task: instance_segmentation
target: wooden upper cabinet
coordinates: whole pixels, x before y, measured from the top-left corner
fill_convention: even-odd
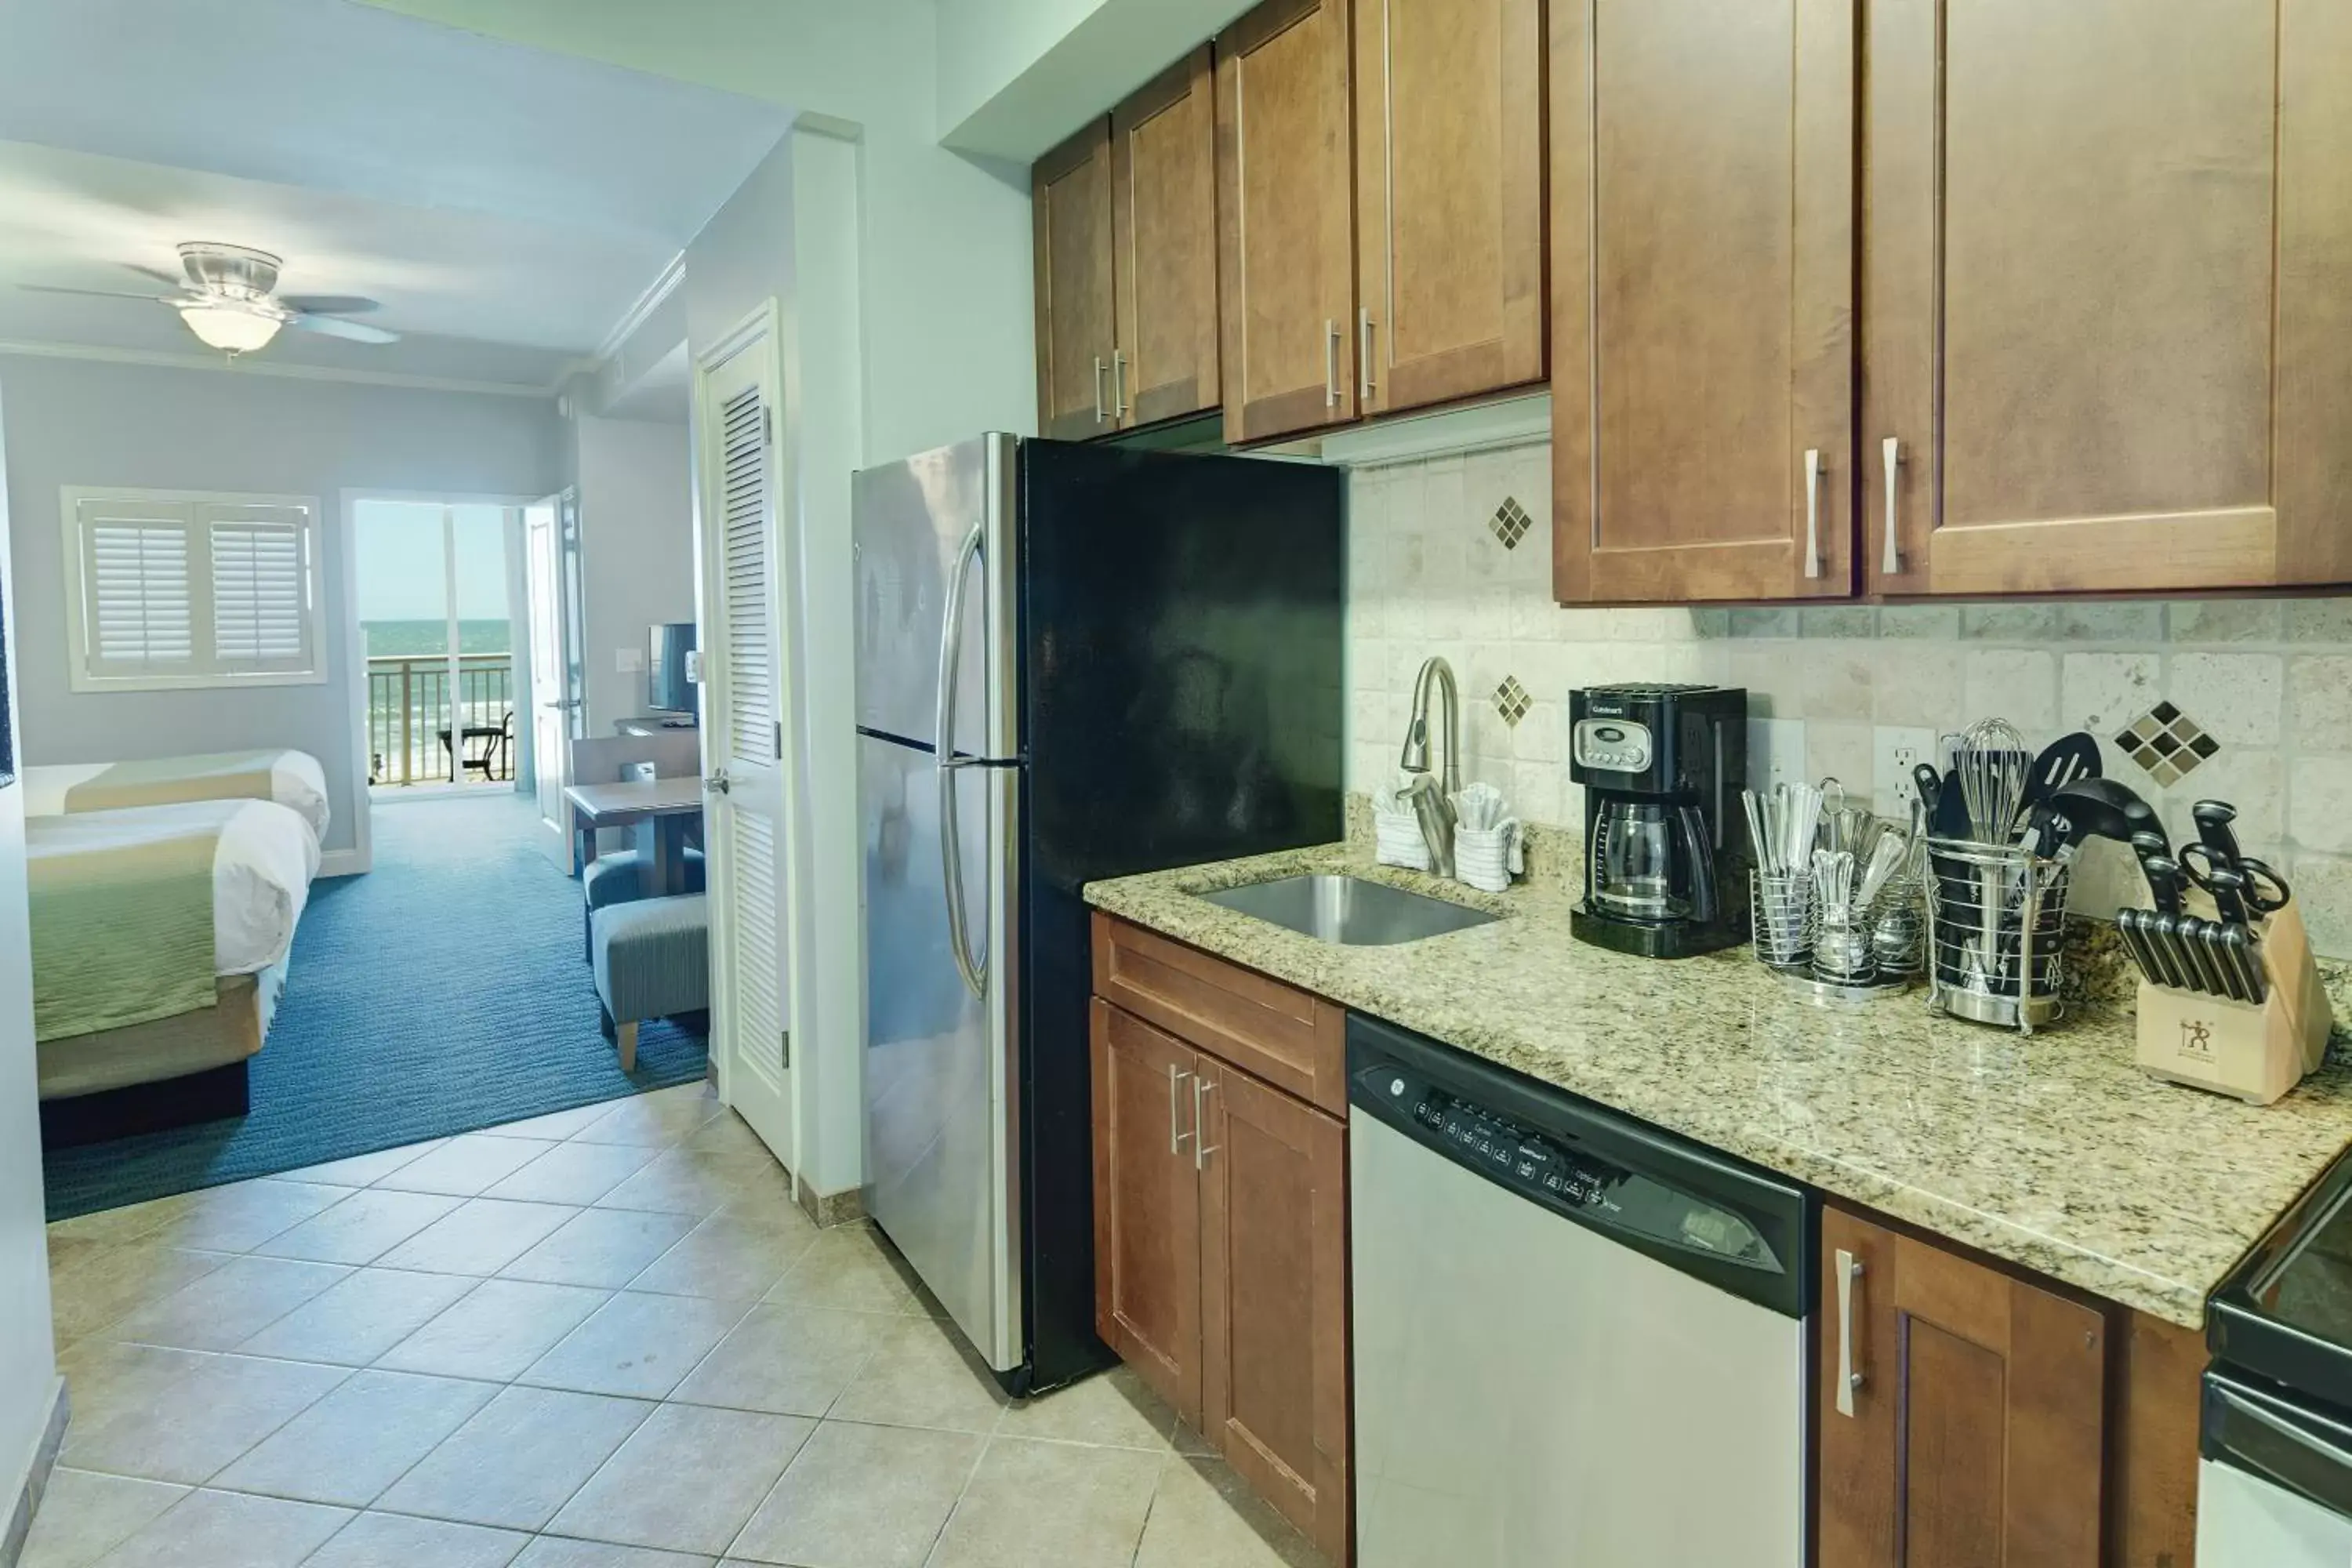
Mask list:
[[[1214,83],[1211,48],[1206,45],[1128,100],[1111,117],[1117,331],[1113,371],[1113,406],[1123,428],[1214,409],[1221,395],[1219,371]]]
[[[1855,581],[1852,545],[1856,21],[1854,0],[1552,0],[1550,108],[1555,594],[1564,603],[1783,599],[1852,595]]]
[[[1115,346],[1111,122],[1107,119],[1091,125],[1032,167],[1039,431],[1050,438],[1082,439],[1108,433],[1116,424],[1110,378]]]
[[[1967,5],[1871,0],[1864,232],[1865,542],[1873,587],[1893,594],[2183,589],[2352,581],[2352,10],[2338,0],[2210,0],[2164,6],[2136,0],[1971,0]]]
[[[1199,1182],[1192,1149],[1200,1058],[1172,1037],[1097,998],[1091,1005],[1091,1044],[1097,1330],[1103,1340],[1190,1423],[1202,1422],[1202,1304]]]
[[[1543,34],[1540,0],[1357,0],[1355,85],[1359,247],[1358,394],[1364,415],[1413,408],[1542,379],[1545,363],[1543,125]]]
[[[1819,1568],[1982,1568],[1989,1564],[2097,1568],[2101,1559],[2106,1325],[2101,1313],[1928,1244],[1823,1207],[1819,1362],[1817,1542]],[[1845,1387],[1849,1368],[1861,1383]]]
[[[1201,1209],[1203,1432],[1254,1489],[1292,1520],[1336,1565],[1348,1562],[1350,1502],[1349,1478],[1346,1133],[1341,1121],[1204,1057]]]
[[[1349,0],[1266,0],[1216,39],[1218,207],[1223,420],[1229,442],[1253,441],[1349,420],[1356,416],[1352,141],[1349,89]]]

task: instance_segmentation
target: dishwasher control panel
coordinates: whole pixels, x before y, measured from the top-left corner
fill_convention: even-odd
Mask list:
[[[1777,1269],[1782,1267],[1761,1235],[1738,1212],[1599,1157],[1570,1141],[1534,1131],[1397,1067],[1385,1065],[1366,1070],[1361,1086],[1390,1113],[1382,1119],[1407,1123],[1423,1140],[1492,1180],[1548,1206],[1576,1213],[1589,1223],[1643,1236],[1653,1241],[1752,1268]]]

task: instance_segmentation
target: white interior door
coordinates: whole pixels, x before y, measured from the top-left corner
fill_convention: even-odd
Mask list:
[[[569,872],[572,868],[573,845],[562,794],[569,781],[570,747],[578,711],[565,674],[572,662],[565,635],[562,532],[558,498],[551,497],[529,505],[524,511],[533,779],[544,850]]]
[[[704,752],[711,787],[706,800],[707,866],[713,982],[711,1050],[719,1066],[719,1091],[789,1168],[795,1165],[788,1009],[787,927],[791,876],[790,773],[785,757],[788,658],[781,614],[784,597],[780,510],[776,343],[771,310],[761,311],[703,362],[698,373],[701,556],[707,575],[703,603]]]

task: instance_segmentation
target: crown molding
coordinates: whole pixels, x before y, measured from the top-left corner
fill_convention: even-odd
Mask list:
[[[34,341],[0,340],[0,356],[16,355],[205,371],[299,380],[373,385],[416,390],[541,399],[551,398],[577,364],[566,365],[553,385],[531,385],[302,364],[244,357],[233,361],[225,357]]]
[[[614,357],[628,339],[663,305],[684,279],[686,258],[684,250],[678,252],[608,332],[591,358],[590,363],[602,363]]]

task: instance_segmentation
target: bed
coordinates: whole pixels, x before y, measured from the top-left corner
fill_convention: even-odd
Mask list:
[[[26,822],[39,1092],[44,1101],[60,1100],[234,1068],[241,1096],[243,1064],[261,1048],[285,974],[287,958],[319,864],[318,839],[305,816],[276,802],[235,798],[31,816]]]
[[[322,843],[331,819],[323,770],[316,758],[299,750],[254,750],[114,763],[37,765],[24,769],[27,816],[37,817],[191,802],[243,798],[273,801],[299,814]]]

